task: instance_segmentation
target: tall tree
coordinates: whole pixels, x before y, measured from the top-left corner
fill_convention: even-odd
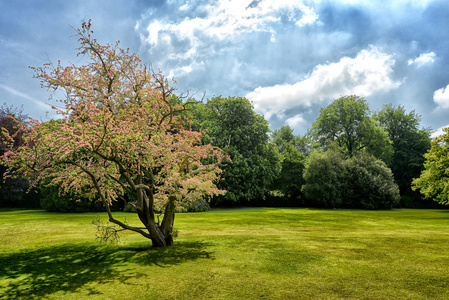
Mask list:
[[[418,177],[424,168],[424,155],[430,147],[431,143],[430,134],[429,130],[420,127],[421,116],[414,111],[407,113],[404,107],[399,105],[395,108],[391,103],[383,106],[382,110],[376,113],[375,117],[381,126],[385,128],[392,143],[393,147],[393,154],[392,159],[389,165],[394,175],[395,180],[399,187],[402,195],[405,195],[416,198],[417,194],[412,192],[411,185],[412,179]]]
[[[281,171],[278,177],[273,181],[272,189],[281,191],[285,197],[296,202],[291,204],[299,204],[298,200],[302,195],[301,189],[304,183],[303,176],[303,172],[305,165],[305,159],[307,152],[305,144],[305,139],[293,134],[293,129],[287,125],[273,131],[272,136],[273,143],[278,147],[281,157]]]
[[[269,130],[268,123],[263,116],[256,114],[249,100],[239,97],[214,97],[203,104],[199,104],[192,110],[195,118],[194,124],[201,123],[200,128],[209,130],[207,136],[217,146],[227,150],[232,160],[227,166],[219,184],[220,188],[227,190],[226,196],[214,197],[213,201],[217,204],[223,203],[232,204],[241,201],[250,201],[263,197],[269,186],[280,170],[280,163],[279,156],[274,145],[270,145],[268,134]]]
[[[412,183],[413,184],[412,188],[421,192],[425,198],[430,198],[441,204],[449,205],[449,126],[443,129],[443,134],[435,138],[431,143],[431,148],[425,155],[426,160],[424,165],[425,167],[419,178],[414,179]]]
[[[61,117],[60,121],[41,122],[33,120],[29,129],[23,129],[24,145],[15,150],[12,146],[3,156],[3,161],[14,171],[39,180],[50,179],[52,184],[59,185],[65,190],[91,197],[99,197],[105,206],[110,222],[124,229],[134,231],[151,240],[154,246],[166,246],[173,243],[173,229],[176,207],[179,203],[192,201],[204,195],[224,194],[214,184],[220,173],[219,165],[224,157],[223,151],[215,147],[201,144],[202,133],[186,130],[178,113],[184,111],[188,103],[170,103],[170,97],[174,89],[161,73],[155,73],[135,55],[114,45],[101,46],[92,36],[91,23],[87,22],[79,29],[80,55],[88,55],[91,62],[84,66],[71,65],[64,67],[59,63],[55,66],[48,64],[34,69],[43,86],[55,90],[62,89],[68,97],[61,100],[62,108],[53,107]],[[130,225],[115,218],[110,209],[112,202],[125,193],[134,199],[133,205],[143,225]],[[163,219],[159,220],[158,212],[163,214]],[[9,136],[10,146],[14,141]],[[205,158],[210,163],[204,164]]]
[[[335,142],[345,151],[348,156],[352,156],[358,151],[363,150],[371,154],[389,164],[392,153],[392,147],[386,131],[371,117],[371,113],[368,105],[365,99],[358,96],[352,95],[350,96],[345,96],[335,100],[328,106],[320,109],[320,113],[317,119],[312,125],[311,133],[318,141],[322,146],[327,148],[331,142]]]

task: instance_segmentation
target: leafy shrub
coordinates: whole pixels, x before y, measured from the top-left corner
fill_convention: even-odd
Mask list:
[[[392,172],[384,162],[368,154],[361,152],[349,159],[345,160],[345,171],[343,174],[347,178],[343,179],[348,193],[344,206],[356,208],[373,209],[388,209],[399,206],[400,200],[399,187],[395,184]]]
[[[40,204],[43,209],[47,211],[56,212],[83,212],[100,211],[104,211],[104,206],[100,201],[96,200],[92,200],[85,197],[80,196],[71,194],[63,194],[59,192],[59,186],[41,186],[40,190],[41,194]]]
[[[325,153],[313,152],[309,157],[304,172],[304,176],[305,184],[302,189],[306,197],[306,205],[321,207],[341,207],[344,201],[344,189],[341,175],[344,171],[344,159],[343,155],[335,151],[330,150]]]
[[[198,199],[194,201],[186,205],[186,204],[177,208],[177,211],[180,212],[202,212],[209,211],[211,208],[208,201],[204,199]]]
[[[132,212],[136,213],[136,211],[133,206],[129,204],[125,204],[124,208],[123,209],[124,212]]]
[[[361,152],[350,158],[346,159],[344,155],[338,151],[331,149],[324,153],[313,153],[308,159],[304,174],[305,183],[303,190],[307,198],[307,205],[329,208],[341,208],[388,209],[399,205],[399,190],[394,181],[391,170],[381,160],[377,159],[371,155]]]

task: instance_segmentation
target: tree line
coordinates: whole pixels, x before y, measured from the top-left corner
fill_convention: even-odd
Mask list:
[[[348,95],[335,100],[327,106],[320,109],[319,115],[308,132],[302,136],[294,134],[293,129],[287,125],[270,131],[266,120],[255,112],[250,102],[246,98],[225,97],[215,97],[203,103],[196,103],[189,112],[192,118],[191,124],[195,130],[208,129],[207,142],[212,141],[222,148],[226,146],[229,140],[229,152],[232,162],[225,170],[218,186],[226,190],[226,194],[212,199],[212,205],[255,205],[300,206],[335,208],[341,207],[352,208],[383,209],[395,207],[419,207],[433,204],[430,200],[425,200],[419,192],[412,189],[413,178],[418,178],[425,167],[424,155],[431,147],[430,129],[420,127],[421,116],[414,111],[408,112],[403,106],[387,104],[378,112],[371,111],[365,99],[354,95]]]
[[[103,46],[91,37],[90,23],[85,23],[77,32],[80,37],[80,54],[89,55],[93,63],[82,67],[46,64],[40,68],[32,68],[45,87],[65,90],[68,98],[61,100],[63,108],[52,107],[60,115],[60,119],[42,123],[28,119],[21,109],[4,105],[0,107],[0,125],[2,129],[0,207],[41,207],[50,211],[91,211],[104,209],[141,211],[143,220],[154,219],[153,213],[144,215],[139,203],[149,202],[155,210],[199,211],[214,206],[237,206],[248,205],[383,209],[429,205],[434,201],[447,205],[449,190],[447,170],[448,132],[431,141],[429,129],[420,127],[421,116],[414,111],[407,112],[404,106],[387,104],[379,111],[372,112],[365,98],[354,95],[342,96],[320,110],[319,115],[305,135],[296,135],[288,124],[272,131],[265,117],[256,113],[250,101],[242,97],[214,97],[201,102],[175,95],[173,85],[159,72],[155,72],[135,55],[114,45]]]
[[[431,147],[430,129],[420,128],[421,116],[414,111],[408,112],[402,105],[385,104],[380,111],[372,112],[366,100],[352,94],[337,99],[327,106],[320,109],[319,115],[308,132],[304,136],[296,135],[289,125],[271,131],[268,122],[263,116],[256,113],[250,101],[241,97],[214,97],[203,102],[192,102],[181,114],[186,121],[184,126],[194,131],[206,133],[202,136],[202,144],[212,144],[226,151],[229,159],[217,184],[219,189],[226,190],[225,194],[206,199],[201,198],[180,210],[199,211],[209,209],[208,200],[212,206],[237,206],[254,205],[338,208],[388,209],[394,207],[420,207],[431,206],[432,202],[424,198],[419,189],[434,197],[424,183],[425,177],[419,179],[422,172],[428,177],[430,172],[435,173],[434,165],[425,162],[425,154],[429,159],[435,155],[427,154]],[[19,177],[14,179],[10,178],[1,184],[1,206],[40,206],[49,211],[92,211],[103,210],[102,204],[80,194],[61,193],[61,186],[49,184],[49,180],[42,181],[37,191],[26,193],[29,187],[27,180]],[[3,105],[0,109],[0,125],[13,136],[20,123],[26,124],[26,117],[20,109]],[[113,209],[125,209],[126,198],[114,203]],[[14,137],[15,147],[21,146],[21,137],[19,133]],[[183,100],[173,95],[169,101],[181,104]],[[441,137],[432,146],[441,147]]]

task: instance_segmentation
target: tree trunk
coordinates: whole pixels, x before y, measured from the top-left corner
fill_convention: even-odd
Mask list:
[[[166,239],[166,237],[158,225],[154,220],[149,220],[149,222],[146,226],[150,233],[152,237],[151,239],[152,241],[153,247],[165,247],[172,244],[167,244]]]
[[[170,196],[166,207],[165,208],[164,217],[162,223],[160,227],[165,237],[166,244],[168,245],[172,245],[173,243],[173,228],[175,216],[175,202],[176,198],[174,196]]]
[[[156,223],[154,219],[155,218],[153,208],[153,195],[150,193],[148,196],[143,189],[137,189],[137,200],[136,205],[138,216],[141,221],[145,226],[149,232],[151,236],[153,247],[163,247],[167,246],[166,237],[165,233],[160,229],[159,224]],[[139,185],[143,183],[142,176],[137,176],[135,183]],[[171,242],[169,245],[173,244]]]

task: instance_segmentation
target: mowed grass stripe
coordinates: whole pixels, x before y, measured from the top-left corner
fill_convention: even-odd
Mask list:
[[[330,299],[449,299],[449,210],[401,210],[379,211],[300,209],[248,208],[242,209],[214,210],[206,213],[178,214],[174,223],[180,234],[173,247],[151,250],[149,241],[133,233],[123,232],[119,245],[100,245],[95,240],[95,227],[90,224],[97,213],[69,214],[48,213],[41,211],[0,211],[0,299],[31,299],[35,298],[64,299]],[[131,223],[138,224],[136,214],[117,213]],[[105,222],[105,214],[100,214]]]

